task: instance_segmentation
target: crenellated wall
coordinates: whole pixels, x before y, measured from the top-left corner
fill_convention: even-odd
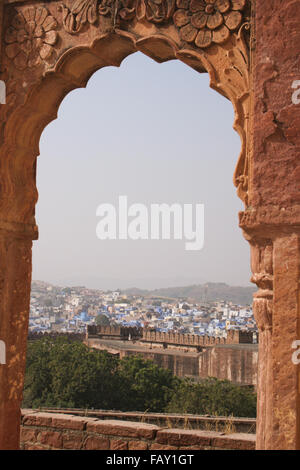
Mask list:
[[[187,346],[198,349],[202,346],[209,346],[217,344],[238,344],[253,343],[253,332],[235,330],[229,330],[227,333],[227,337],[217,337],[206,335],[201,336],[199,335],[185,334],[172,331],[166,332],[162,332],[151,329],[129,327],[111,326],[106,326],[88,325],[87,327],[86,338],[106,338],[119,340],[137,340],[142,343],[159,343],[165,348],[172,345],[177,346]]]
[[[86,338],[97,337],[103,337],[115,339],[121,339],[126,340],[130,339],[141,338],[143,334],[143,329],[134,327],[112,326],[88,325],[86,332]]]

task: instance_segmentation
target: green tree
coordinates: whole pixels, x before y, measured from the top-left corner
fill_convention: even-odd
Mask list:
[[[48,338],[30,343],[27,356],[27,368],[25,377],[24,398],[23,406],[30,407],[48,406],[63,407],[94,408],[113,408],[117,406],[119,400],[118,395],[119,379],[117,373],[118,359],[104,351],[97,351],[87,348],[84,344],[77,342],[71,342],[67,339],[61,337],[56,339]]]
[[[152,361],[146,360],[141,356],[131,356],[120,359],[104,351],[94,350],[79,342],[72,341],[67,337],[44,337],[43,339],[29,342],[28,346],[23,406],[31,408],[46,406],[63,407],[110,409],[125,411],[141,411],[187,413],[225,416],[256,417],[256,396],[252,388],[238,386],[228,381],[209,378],[197,383],[189,379],[180,379],[173,376],[170,370],[160,368]]]
[[[71,288],[67,287],[66,287],[62,289],[62,292],[68,295],[72,294],[71,293]]]
[[[256,395],[251,387],[243,387],[232,383],[226,380],[219,380],[215,378],[208,378],[196,383],[188,379],[181,381],[166,408],[168,412],[178,413],[201,414],[207,414],[219,416],[254,417],[256,416]]]
[[[105,315],[104,314],[100,314],[96,317],[95,321],[96,325],[101,326],[110,326],[110,322],[109,318]]]
[[[120,363],[119,372],[122,379],[122,393],[124,402],[121,409],[135,411],[143,411],[162,412],[169,402],[180,379],[175,378],[170,370],[159,367],[150,360],[146,360],[139,356],[130,356],[122,359]]]

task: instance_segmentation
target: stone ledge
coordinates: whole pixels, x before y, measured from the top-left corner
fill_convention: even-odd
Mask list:
[[[123,422],[119,420],[98,420],[94,422],[89,422],[87,425],[87,432],[94,432],[114,436],[122,436],[142,438],[153,440],[157,432],[160,428],[158,426],[139,422]]]
[[[87,426],[88,423],[95,421],[97,421],[97,418],[87,417],[81,417],[72,415],[71,418],[69,415],[65,414],[63,415],[59,414],[55,414],[52,418],[52,426],[59,429],[85,430]]]
[[[72,409],[66,409],[58,410],[50,407],[41,409],[43,412],[77,416],[97,418],[99,420],[114,420],[140,422],[157,425],[160,428],[185,429],[185,424],[188,421],[192,428],[199,430],[212,430],[218,426],[218,432],[224,432],[224,429],[228,423],[228,417],[220,416],[216,417],[208,415],[176,414],[177,413],[155,413],[129,412],[125,412],[114,410],[94,410]],[[245,418],[231,417],[230,422],[237,433],[255,434],[256,422],[256,418]],[[22,410],[22,414],[27,413],[32,413],[34,410]]]
[[[194,430],[174,429],[167,429],[158,431],[156,440],[159,444],[163,444],[179,446],[184,446],[197,445],[210,446],[212,437],[212,435],[216,436],[219,433],[214,433],[210,431],[198,431]]]
[[[88,422],[97,421],[97,418],[87,417],[83,417],[65,414],[56,413],[34,412],[30,413],[27,409],[22,419],[22,424],[28,426],[38,426],[53,427],[59,429],[85,430]],[[22,413],[23,416],[23,410]]]
[[[211,443],[212,447],[216,447],[224,449],[232,449],[233,444],[236,450],[255,450],[256,440],[256,436],[254,435],[240,433],[238,434],[232,434],[217,436],[213,438]]]
[[[86,450],[203,450],[229,449],[234,450],[255,450],[255,435],[242,433],[226,434],[212,431],[177,429],[168,429],[147,423],[115,420],[103,420],[95,418],[56,413],[52,413],[24,410],[22,414],[21,437],[21,448],[27,450],[49,450],[53,449]]]

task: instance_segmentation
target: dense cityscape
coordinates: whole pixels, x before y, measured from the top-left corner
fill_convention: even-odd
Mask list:
[[[30,306],[29,332],[40,332],[85,333],[87,325],[97,324],[152,328],[162,332],[174,331],[184,333],[225,337],[229,329],[257,332],[251,305],[238,305],[228,301],[202,302],[195,303],[185,298],[166,298],[137,295],[127,295],[120,290],[114,291],[103,291],[81,287],[59,287],[40,281],[33,281]]]

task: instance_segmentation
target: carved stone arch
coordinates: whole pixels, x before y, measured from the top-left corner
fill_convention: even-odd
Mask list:
[[[124,58],[135,51],[141,51],[159,62],[175,59],[179,59],[200,72],[209,72],[211,87],[232,101],[235,113],[234,127],[241,137],[241,152],[234,177],[239,196],[247,203],[248,180],[247,141],[249,106],[249,48],[245,39],[249,25],[249,3],[245,0],[218,0],[215,7],[204,0],[178,1],[172,0],[162,0],[158,2],[135,0],[117,2],[109,0],[65,0],[65,3],[53,1],[47,3],[25,2],[9,5],[4,20],[4,40],[2,74],[7,84],[8,102],[1,123],[0,130],[3,143],[0,149],[5,161],[0,170],[1,191],[0,210],[5,212],[5,218],[1,216],[2,221],[30,224],[34,231],[34,208],[37,198],[35,183],[35,160],[39,153],[38,144],[41,133],[45,126],[56,117],[58,107],[64,96],[72,89],[85,86],[90,76],[97,70],[107,65],[119,66]],[[203,43],[204,48],[199,48],[194,40],[182,33],[185,28],[181,24],[200,15],[212,22],[209,29],[202,26],[203,21],[196,27],[188,23],[188,29],[198,35],[211,36],[211,45]],[[217,29],[211,19],[218,20]],[[214,13],[205,13],[211,6]]]

